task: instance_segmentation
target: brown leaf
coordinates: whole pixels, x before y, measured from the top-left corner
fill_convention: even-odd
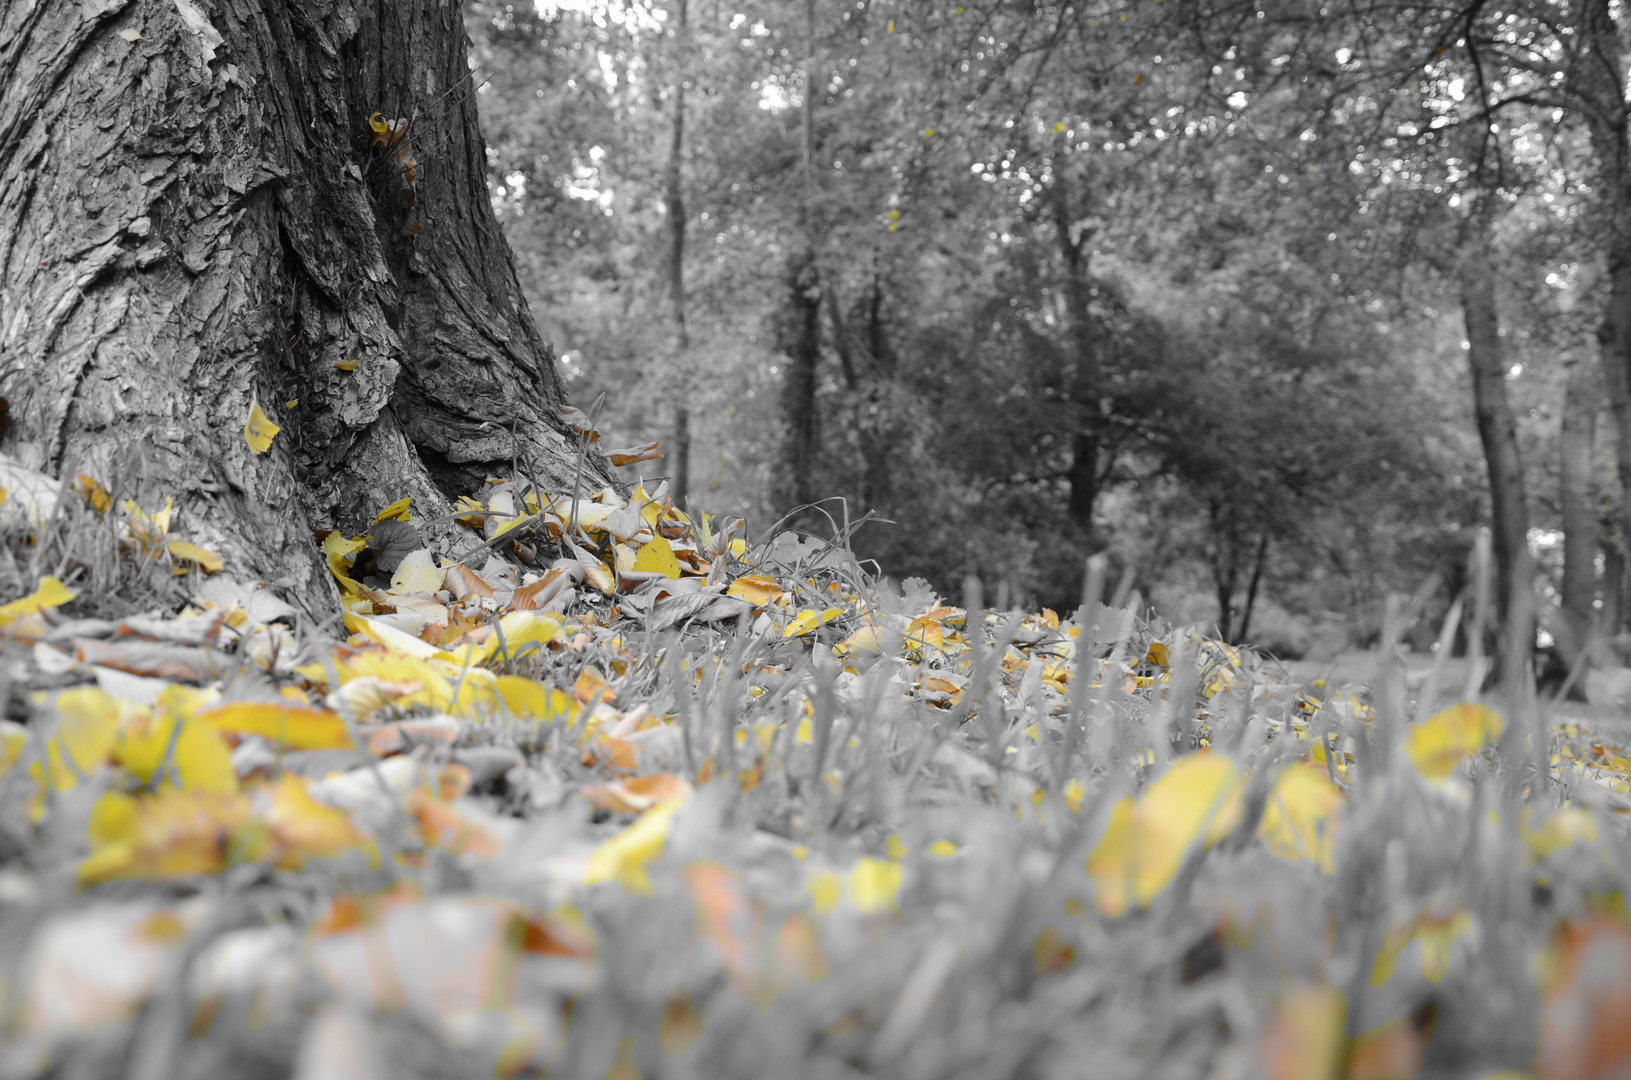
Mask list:
[[[493,588],[475,572],[461,563],[454,563],[446,567],[444,585],[456,600],[462,601],[473,595],[476,599],[490,599],[494,596]]]
[[[105,642],[83,638],[74,638],[71,642],[76,660],[81,662],[109,667],[132,674],[165,678],[196,683],[208,682],[227,677],[241,666],[239,659],[218,651],[130,639],[120,642]]]
[[[614,466],[623,466],[651,460],[661,459],[664,455],[659,448],[659,443],[655,441],[643,447],[633,447],[615,450],[604,450],[604,454]]]

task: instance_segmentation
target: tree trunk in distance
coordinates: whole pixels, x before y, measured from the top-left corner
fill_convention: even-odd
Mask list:
[[[688,71],[687,27],[688,0],[676,0],[676,59],[673,89],[673,111],[665,184],[669,237],[668,277],[676,344],[675,363],[680,366],[681,388],[675,399],[674,436],[672,449],[671,494],[675,504],[683,507],[689,491],[690,421],[688,403],[687,366],[690,343],[687,319],[687,301],[684,277],[684,255],[686,228],[682,171],[685,109],[685,81]]]
[[[1571,66],[1569,89],[1584,102],[1581,110],[1599,172],[1597,185],[1608,197],[1610,237],[1605,246],[1609,293],[1598,334],[1600,364],[1616,436],[1616,461],[1620,487],[1621,543],[1631,542],[1631,245],[1631,142],[1628,138],[1623,76],[1625,60],[1609,0],[1584,0],[1582,11],[1581,57]],[[1612,598],[1613,617],[1604,619],[1600,630],[1608,637],[1617,634],[1623,613],[1616,590]],[[1581,277],[1595,274],[1588,264]]]
[[[1564,561],[1561,592],[1561,623],[1554,634],[1562,660],[1572,668],[1593,634],[1593,610],[1596,593],[1596,557],[1599,546],[1598,525],[1592,471],[1597,396],[1589,367],[1576,355],[1565,358],[1566,378],[1560,436],[1560,497],[1564,535]]]
[[[1239,629],[1228,643],[1237,645],[1245,643],[1247,638],[1266,562],[1270,539],[1269,533],[1265,531],[1261,536],[1255,554],[1252,573],[1249,581]]]
[[[578,450],[555,412],[564,399],[551,348],[537,335],[491,207],[459,5],[416,0],[379,5],[356,1],[228,0],[206,8],[189,0],[9,3],[0,17],[0,396],[11,398],[13,419],[0,446],[53,473],[88,473],[147,504],[174,494],[184,531],[224,555],[228,575],[280,581],[310,611],[334,611],[338,599],[311,537],[318,526],[360,532],[386,503],[412,495],[416,518],[447,514],[450,495],[478,491],[486,476],[522,468],[560,489],[572,483]],[[253,401],[283,428],[265,455],[252,455],[242,433]],[[463,538],[447,525],[429,541],[454,556]],[[369,124],[373,113],[407,125],[379,139]],[[606,482],[599,453],[589,458],[594,482]]]
[[[817,442],[816,397],[822,291],[816,256],[814,146],[813,118],[816,27],[814,0],[804,0],[806,52],[802,67],[802,170],[803,198],[798,210],[801,240],[790,255],[785,272],[787,305],[779,326],[777,348],[789,358],[782,398],[785,430],[785,465],[788,471],[777,506],[785,512],[810,503],[814,497],[813,473]],[[802,524],[804,515],[793,517],[792,524]]]
[[[1070,353],[1069,400],[1075,405],[1074,429],[1071,435],[1071,458],[1067,473],[1068,492],[1067,519],[1084,536],[1091,537],[1093,511],[1097,494],[1099,462],[1099,343],[1090,312],[1091,284],[1085,233],[1073,233],[1073,217],[1066,177],[1061,170],[1057,172],[1049,190],[1054,227],[1064,269],[1065,326]]]
[[[1459,274],[1476,421],[1484,453],[1490,482],[1497,625],[1505,627],[1515,585],[1513,575],[1519,556],[1527,551],[1528,520],[1524,480],[1516,435],[1516,422],[1507,395],[1505,380],[1507,373],[1500,340],[1493,254],[1485,200],[1481,198],[1469,223],[1469,235],[1460,254]]]

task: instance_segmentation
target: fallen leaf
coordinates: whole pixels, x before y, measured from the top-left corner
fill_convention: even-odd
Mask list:
[[[1087,859],[1086,868],[1095,886],[1095,905],[1106,917],[1120,917],[1134,904],[1146,908],[1176,874],[1186,855],[1197,843],[1205,849],[1230,834],[1244,813],[1243,782],[1238,768],[1228,758],[1204,751],[1178,759],[1161,778],[1152,783],[1138,803],[1124,797],[1113,808],[1105,832]]]
[[[351,737],[341,716],[334,712],[274,702],[229,702],[199,710],[194,719],[217,731],[225,731],[240,735],[256,735],[288,750],[316,750],[349,749],[353,747]]]
[[[220,555],[186,541],[171,538],[167,543],[167,548],[171,558],[174,572],[179,575],[194,569],[202,570],[205,574],[215,574],[223,568],[224,562]]]
[[[642,896],[653,891],[646,867],[661,856],[671,818],[686,801],[685,797],[677,797],[648,809],[630,826],[598,847],[591,855],[583,880],[585,885],[601,882],[617,882],[627,892]]]
[[[1332,874],[1335,864],[1335,828],[1338,814],[1345,801],[1341,790],[1331,783],[1324,767],[1311,763],[1297,762],[1283,771],[1268,795],[1258,832],[1259,839],[1271,854],[1292,861],[1304,859],[1315,863],[1323,874]]]
[[[1631,1068],[1631,927],[1616,919],[1594,917],[1560,923],[1542,957],[1540,1034],[1535,1063],[1538,1080],[1592,1080],[1625,1075]]]
[[[1446,780],[1457,766],[1470,755],[1495,742],[1499,737],[1504,725],[1503,718],[1488,706],[1469,702],[1462,702],[1439,712],[1411,728],[1406,740],[1406,753],[1419,774],[1430,780]]]
[[[41,579],[35,590],[27,596],[0,606],[0,629],[26,615],[36,614],[62,606],[77,597],[77,591],[67,587],[55,577],[48,576]]]

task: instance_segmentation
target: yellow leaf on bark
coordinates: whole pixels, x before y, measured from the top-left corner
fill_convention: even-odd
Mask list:
[[[245,440],[253,454],[260,455],[268,451],[276,434],[281,430],[280,426],[268,418],[256,401],[252,405],[244,429]]]
[[[172,569],[178,575],[185,574],[189,569],[196,568],[208,574],[219,572],[225,563],[219,554],[188,542],[177,539],[170,539],[166,545],[172,560]]]
[[[387,520],[395,520],[406,521],[410,520],[409,510],[411,503],[411,497],[404,497],[397,500],[379,512],[373,520],[372,524],[379,524]]]

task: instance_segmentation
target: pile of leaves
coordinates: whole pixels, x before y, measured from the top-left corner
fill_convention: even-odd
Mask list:
[[[87,478],[65,488],[6,463],[4,573],[30,590],[0,607],[7,718],[0,726],[0,1072],[7,1076],[383,1076],[784,1077],[1165,1076],[1302,1078],[1533,1075],[1549,1080],[1614,1075],[1631,1067],[1631,922],[1625,907],[1627,755],[1584,731],[1547,724],[1538,706],[1417,708],[1391,662],[1364,693],[1295,684],[1260,656],[1144,619],[1136,600],[1104,604],[1096,573],[1078,612],[996,612],[866,577],[843,549],[781,532],[756,541],[680,512],[661,489],[575,497],[497,481],[456,508],[470,535],[462,557],[432,552],[407,500],[384,509],[364,536],[319,536],[342,600],[345,639],[328,637],[262,584],[236,580],[216,556]],[[104,568],[56,553],[102,550],[73,531],[102,535],[128,571],[179,583],[186,597],[157,611],[115,613],[85,590]]]

